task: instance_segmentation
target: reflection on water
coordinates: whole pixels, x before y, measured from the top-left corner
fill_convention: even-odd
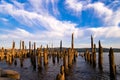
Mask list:
[[[62,58],[58,61],[57,62],[57,57],[53,60],[50,56],[49,59],[49,64],[47,66],[43,67],[41,71],[36,70],[35,72],[33,69],[29,58],[24,59],[24,61],[22,66],[21,68],[20,60],[18,59],[16,59],[17,63],[16,65],[16,62],[11,65],[7,65],[5,61],[1,61],[0,63],[0,67],[4,69],[10,69],[18,71],[21,75],[21,80],[55,80],[57,74],[59,73],[60,67],[63,63],[63,59]],[[70,71],[69,75],[67,75],[66,80],[110,80],[109,73],[109,60],[108,53],[104,53],[103,64],[103,71],[100,71],[98,68],[98,64],[97,65],[96,63],[96,68],[92,68],[94,67],[88,63],[80,56],[78,56],[76,63],[73,64],[75,65],[73,65],[71,70]],[[120,53],[115,53],[115,64],[116,62],[117,76],[116,74],[117,80],[119,80],[120,78]],[[97,57],[97,63],[98,63],[98,55]]]

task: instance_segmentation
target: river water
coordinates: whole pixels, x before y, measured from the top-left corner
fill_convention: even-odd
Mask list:
[[[5,61],[1,61],[0,63],[0,67],[4,69],[8,69],[15,70],[21,74],[21,80],[55,80],[56,76],[60,71],[60,67],[63,63],[63,60],[61,59],[58,64],[56,58],[56,63],[54,63],[52,62],[52,58],[49,58],[49,64],[43,68],[40,72],[37,69],[36,71],[32,69],[31,63],[29,58],[25,58],[27,59],[24,59],[23,67],[21,69],[20,64],[20,62],[18,58],[17,61],[17,66],[13,65],[15,64],[9,65],[7,65]],[[83,57],[79,56],[78,55],[76,63],[73,64],[72,68],[69,73],[70,74],[66,76],[66,80],[110,80],[109,71],[109,60],[108,53],[104,53],[103,60],[103,69],[102,73],[98,68],[98,64],[97,63],[96,68],[93,68],[93,66],[89,64],[89,63],[85,61]],[[120,53],[114,53],[115,57],[116,68],[117,70],[116,76],[116,80],[120,80]],[[98,61],[98,56],[96,57],[97,61]]]

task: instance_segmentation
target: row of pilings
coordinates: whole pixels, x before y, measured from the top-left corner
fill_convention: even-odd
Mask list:
[[[56,77],[56,80],[65,80],[67,75],[68,75],[73,65],[76,61],[76,59],[78,55],[77,51],[74,48],[74,34],[72,34],[71,47],[72,48],[67,49],[63,49],[62,46],[62,41],[60,41],[60,47],[59,49],[49,48],[48,45],[44,48],[43,49],[42,44],[40,47],[36,48],[36,44],[34,41],[33,45],[30,40],[29,43],[29,49],[26,48],[24,41],[20,41],[20,49],[15,49],[15,43],[13,40],[12,48],[10,49],[4,49],[2,46],[2,49],[0,51],[0,60],[4,60],[4,58],[9,65],[10,65],[14,63],[14,65],[17,65],[17,61],[16,58],[19,58],[20,62],[20,66],[22,67],[25,65],[23,65],[25,57],[26,58],[30,58],[31,64],[33,68],[33,70],[36,70],[41,71],[48,66],[49,62],[49,58],[52,58],[52,61],[54,65],[56,62],[56,57],[57,59],[57,63],[59,63],[59,60],[62,59],[63,59],[63,63],[60,68],[60,71]],[[96,51],[97,53],[96,48],[96,44],[94,44],[92,35],[91,38],[91,50],[90,52],[87,48],[84,54],[85,61],[92,65],[95,68],[97,64],[96,63],[97,60],[96,56],[97,58]],[[110,48],[109,53],[110,75],[112,79],[115,79],[116,71],[116,67],[114,59],[114,52],[112,48]],[[100,41],[97,43],[99,44],[98,51],[98,68],[99,66],[100,71],[103,71],[103,49]]]
[[[74,63],[76,62],[76,58],[78,57],[78,53],[77,52],[74,48],[74,35],[72,34],[71,46],[72,47],[67,50],[65,49],[62,51],[61,51],[63,55],[63,65],[61,65],[60,70],[61,71],[57,74],[56,79],[57,80],[66,80],[66,76],[69,75],[70,72],[72,68]]]
[[[95,63],[97,62],[96,55],[96,46],[93,42],[93,38],[91,35],[91,50],[90,52],[87,48],[85,52],[84,51],[84,55],[82,54],[81,53],[82,58],[84,56],[85,61],[89,63],[91,64],[89,65],[92,65],[95,69],[97,64]],[[114,58],[114,52],[112,48],[113,47],[110,47],[109,52],[109,57],[108,55],[109,59],[109,64],[110,74],[110,78],[111,80],[115,80],[116,78],[116,66]],[[98,46],[98,67],[101,73],[102,71],[103,73],[103,56],[104,58],[103,53],[103,49],[100,41],[99,39]]]
[[[60,47],[59,49],[49,48],[47,44],[47,46],[43,48],[41,44],[41,46],[36,48],[36,43],[34,42],[33,44],[30,40],[29,43],[29,49],[27,49],[26,45],[25,47],[25,42],[21,40],[20,41],[20,48],[18,49],[15,48],[15,43],[13,40],[12,47],[11,49],[4,49],[2,46],[2,49],[0,51],[0,60],[5,60],[7,64],[12,65],[13,63],[16,67],[18,64],[17,60],[18,58],[20,63],[21,69],[24,65],[24,62],[25,58],[30,58],[30,61],[34,71],[35,70],[41,71],[47,67],[49,63],[49,58],[52,58],[53,65],[54,64],[56,63],[56,59],[57,57],[57,62],[58,64],[60,60],[63,60],[63,63],[60,68],[60,73],[57,74],[60,75],[56,77],[56,80],[65,80],[66,78],[65,76],[69,74],[70,69],[72,68],[74,62],[75,64],[76,60],[76,59],[78,55],[77,51],[74,48],[74,36],[72,33],[71,48],[67,49],[64,48],[63,50],[62,45],[62,39],[60,42]]]

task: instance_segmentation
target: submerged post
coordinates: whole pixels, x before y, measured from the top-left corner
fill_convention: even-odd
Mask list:
[[[64,66],[61,66],[60,69],[60,73],[57,75],[56,80],[65,80],[65,75],[64,70]]]
[[[110,70],[110,77],[113,79],[115,79],[116,71],[116,67],[114,59],[114,53],[112,47],[111,47],[109,51],[109,58]]]

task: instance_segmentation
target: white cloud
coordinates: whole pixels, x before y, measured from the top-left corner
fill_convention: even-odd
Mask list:
[[[71,34],[74,32],[76,36],[74,37],[77,37],[79,32],[81,32],[81,36],[83,35],[82,31],[77,28],[76,27],[77,24],[73,23],[69,21],[60,21],[58,20],[54,17],[48,14],[42,14],[35,12],[31,12],[23,9],[19,9],[14,6],[13,5],[8,3],[3,3],[5,4],[0,5],[0,12],[4,14],[5,13],[10,15],[14,18],[20,23],[30,27],[30,28],[34,30],[34,27],[36,27],[36,29],[39,29],[39,27],[43,27],[46,29],[42,31],[43,30],[38,30],[31,34],[31,33],[22,29],[17,28],[16,30],[12,31],[10,31],[8,36],[13,39],[18,38],[18,40],[21,36],[24,39],[41,40],[39,39],[45,40],[56,39],[57,41],[65,38],[71,37]],[[3,38],[7,38],[7,36],[3,34],[1,35]],[[3,11],[5,12],[2,12]],[[10,37],[11,36],[13,37]]]
[[[5,21],[3,22],[8,22],[8,19],[4,18],[0,18],[0,20]]]
[[[98,12],[97,13],[101,18],[101,16],[104,17],[108,17],[112,15],[113,11],[106,6],[105,7],[104,3],[99,2],[95,2],[97,3],[89,4],[85,7],[90,8],[92,8],[96,11],[94,12]]]
[[[120,33],[119,35],[120,27],[116,26],[111,26],[113,27],[105,27],[93,28],[89,28],[86,30],[91,31],[91,33],[95,34],[94,35],[94,37],[105,37],[106,39],[109,38],[120,38]]]
[[[27,31],[23,29],[17,28],[14,30],[1,30],[4,31],[5,34],[1,34],[1,39],[9,39],[7,38],[16,39],[22,39],[32,37],[33,35]]]
[[[119,13],[120,9],[120,7],[118,10],[114,11],[114,13],[112,15],[105,19],[105,21],[108,25],[119,26],[120,22],[120,17],[119,19],[120,15],[120,11]]]
[[[73,10],[77,12],[82,11],[83,5],[83,3],[82,2],[78,2],[78,0],[66,0],[65,5],[66,3],[66,7]]]
[[[90,4],[89,2],[85,3],[84,0],[82,3],[81,1],[79,2],[76,0],[67,0],[66,4],[68,5],[68,9],[69,8],[76,11],[80,11],[84,9],[93,8],[94,8],[97,13],[100,17],[104,15],[105,19],[106,22],[114,24],[113,26],[108,27],[90,28],[76,28],[77,24],[73,23],[69,21],[61,21],[57,19],[49,13],[48,8],[49,3],[51,2],[53,7],[53,10],[51,10],[57,14],[60,12],[55,8],[58,0],[57,1],[51,0],[46,0],[46,2],[43,2],[43,0],[29,0],[29,1],[32,6],[30,11],[24,9],[24,5],[17,2],[14,2],[14,5],[6,2],[3,2],[0,6],[0,13],[10,15],[20,23],[26,25],[24,26],[29,26],[30,29],[34,29],[34,28],[38,29],[41,27],[45,28],[45,30],[38,30],[33,33],[31,33],[28,31],[24,29],[20,28],[15,28],[15,30],[5,30],[6,34],[0,34],[1,38],[6,39],[9,37],[12,39],[20,39],[31,40],[49,42],[49,41],[54,43],[58,42],[59,45],[59,40],[63,40],[65,42],[65,46],[66,45],[70,44],[71,37],[71,33],[73,33],[74,31],[76,42],[83,41],[85,43],[81,43],[81,45],[87,46],[86,45],[85,41],[86,42],[89,39],[84,40],[83,37],[87,37],[91,35],[92,33],[96,37],[113,38],[120,38],[120,37],[119,33],[120,29],[118,26],[119,21],[120,23],[119,17],[120,15],[119,10],[118,10],[114,12],[107,7],[102,3],[99,2],[97,3]],[[79,46],[79,45],[77,42],[76,45],[78,48]],[[86,4],[88,6],[82,6]],[[47,4],[48,5],[43,5],[43,4]]]

